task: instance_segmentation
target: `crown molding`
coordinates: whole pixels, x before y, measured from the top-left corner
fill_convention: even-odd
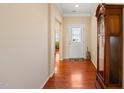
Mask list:
[[[54,4],[58,9],[61,14],[63,15],[63,10],[62,9],[58,4]]]

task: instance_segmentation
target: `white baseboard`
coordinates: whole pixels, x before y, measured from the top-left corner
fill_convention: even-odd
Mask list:
[[[97,70],[97,67],[93,60],[91,58],[91,61]]]
[[[54,74],[55,73],[55,69],[50,75],[49,77],[51,78]]]
[[[41,85],[40,89],[44,89],[43,88],[49,79],[49,77],[47,77],[47,78],[43,84],[44,85]]]
[[[55,71],[55,69],[47,78],[43,84],[44,85],[41,85],[40,89],[44,89],[43,88],[48,81],[49,79],[50,78],[54,75]]]

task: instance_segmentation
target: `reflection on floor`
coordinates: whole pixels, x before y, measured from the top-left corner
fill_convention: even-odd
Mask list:
[[[59,49],[56,49],[56,62],[59,62]]]
[[[44,87],[44,89],[73,89],[71,88],[76,89],[89,89],[87,88],[92,89],[96,88],[95,87],[95,75],[96,71],[93,65],[90,61],[86,61],[78,62],[77,61],[73,62],[67,61],[67,60],[59,62],[59,52],[57,52],[56,59],[56,64],[55,73],[52,78],[50,78]]]
[[[56,64],[55,68],[55,71],[57,71],[60,60],[59,59],[60,55],[59,57],[59,49],[56,49],[56,54],[55,58],[56,56],[55,61],[55,66]]]

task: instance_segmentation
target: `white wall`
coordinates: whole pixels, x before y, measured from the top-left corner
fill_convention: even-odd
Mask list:
[[[68,35],[69,30],[69,26],[74,25],[81,25],[83,27],[85,35],[84,34],[85,38],[85,47],[86,45],[85,49],[85,51],[87,46],[90,50],[90,16],[74,16],[76,17],[72,16],[66,16],[65,15],[64,19],[63,23],[64,21],[63,26],[64,24],[63,31],[63,47],[64,51],[63,49],[64,53],[64,59],[68,59],[69,57],[69,33]]]
[[[48,4],[0,4],[0,88],[40,88],[44,83],[48,76],[48,43],[47,45],[48,39]]]
[[[90,27],[91,31],[91,35],[90,33],[91,36],[91,40],[90,38],[91,44],[91,50],[90,48],[91,56],[91,60],[96,68],[97,68],[97,19],[95,15],[96,11],[96,8],[95,8],[93,13],[91,17],[91,29]]]

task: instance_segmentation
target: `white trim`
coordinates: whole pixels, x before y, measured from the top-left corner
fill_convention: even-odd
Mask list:
[[[55,71],[55,69],[47,78],[43,84],[44,85],[41,85],[40,89],[44,89],[43,88],[50,78],[54,75]]]
[[[67,15],[67,17],[70,16],[91,16],[91,14],[64,14],[62,15],[66,17]]]
[[[44,85],[41,85],[40,89],[44,89],[43,88],[48,81],[50,77],[48,76],[44,83],[42,84]]]
[[[97,70],[97,66],[94,62],[92,58],[91,61]]]
[[[54,75],[55,71],[55,70],[49,75],[49,79],[50,78]]]

